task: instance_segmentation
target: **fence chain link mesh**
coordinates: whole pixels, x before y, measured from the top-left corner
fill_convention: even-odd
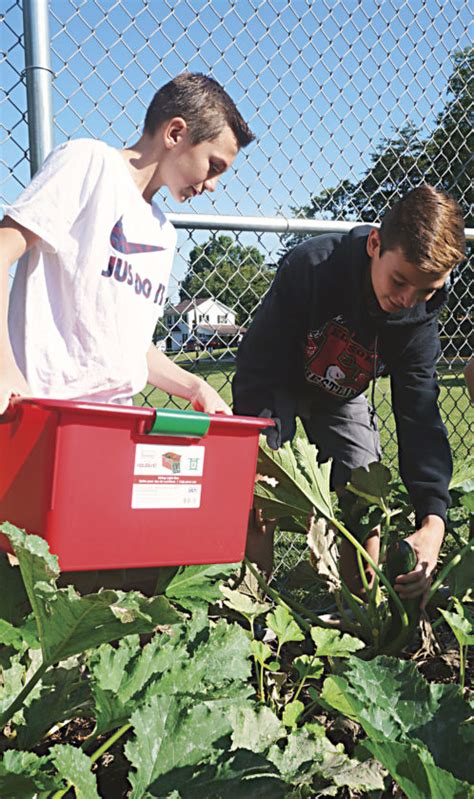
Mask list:
[[[281,254],[305,235],[260,228],[221,229],[194,224],[201,214],[246,216],[280,221],[286,219],[377,222],[393,200],[423,180],[448,190],[461,202],[468,227],[472,229],[472,103],[473,45],[469,37],[470,9],[459,0],[396,0],[340,3],[279,0],[202,0],[128,0],[50,0],[49,9],[55,141],[90,135],[118,147],[131,144],[139,136],[145,111],[157,87],[185,69],[212,74],[226,87],[256,134],[256,142],[239,155],[235,167],[214,195],[196,200],[191,213],[177,218],[178,248],[164,318],[157,325],[155,340],[184,366],[202,374],[229,400],[236,348],[273,276]],[[29,179],[26,95],[24,81],[22,2],[2,3],[2,148],[0,178],[2,200],[12,201]],[[441,322],[442,354],[439,367],[447,390],[442,394],[442,410],[457,458],[466,457],[472,444],[472,412],[459,374],[472,349],[472,265],[466,265],[454,276],[452,298]],[[396,462],[395,431],[386,381],[381,380],[376,394],[386,462]],[[148,386],[136,402],[152,405],[178,402]],[[160,201],[168,212],[182,211],[164,197]]]

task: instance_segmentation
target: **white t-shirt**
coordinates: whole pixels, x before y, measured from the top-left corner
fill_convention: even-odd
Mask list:
[[[150,345],[157,318],[162,314],[176,242],[176,231],[157,207],[146,202],[135,184],[124,160],[118,151],[99,141],[82,139],[65,143],[54,150],[17,202],[5,208],[6,214],[41,238],[18,265],[10,295],[9,330],[16,362],[28,381],[34,396],[124,403],[143,388],[147,380],[146,353]]]

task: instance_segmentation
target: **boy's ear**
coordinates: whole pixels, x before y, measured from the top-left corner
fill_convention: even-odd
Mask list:
[[[379,230],[374,228],[370,232],[368,237],[366,246],[369,257],[373,257],[377,250],[380,246],[380,239]]]
[[[169,149],[171,149],[182,141],[187,132],[188,128],[186,121],[181,117],[174,117],[165,123],[163,134],[165,146]]]

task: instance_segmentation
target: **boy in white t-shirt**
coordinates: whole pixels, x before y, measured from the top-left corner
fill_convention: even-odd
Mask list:
[[[176,241],[175,229],[151,200],[159,188],[166,186],[175,200],[182,202],[206,191],[214,191],[220,176],[230,167],[239,150],[255,138],[229,96],[217,82],[205,75],[184,73],[158,90],[147,110],[142,137],[129,148],[118,150],[96,140],[74,140],[55,148],[16,203],[6,207],[4,219],[0,223],[0,414],[5,410],[12,395],[126,403],[149,382],[161,389],[189,400],[197,411],[232,413],[217,393],[202,379],[183,370],[150,344],[157,318],[162,312]],[[8,268],[26,254],[18,266],[9,299]]]

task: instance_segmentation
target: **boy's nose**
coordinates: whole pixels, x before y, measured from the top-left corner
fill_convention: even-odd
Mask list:
[[[218,179],[219,178],[215,177],[210,179],[205,180],[203,186],[203,190],[209,191],[211,192],[215,191],[217,184]]]
[[[414,306],[417,302],[417,289],[414,287],[409,289],[405,289],[402,294],[400,300],[401,303],[404,308],[409,308]]]

